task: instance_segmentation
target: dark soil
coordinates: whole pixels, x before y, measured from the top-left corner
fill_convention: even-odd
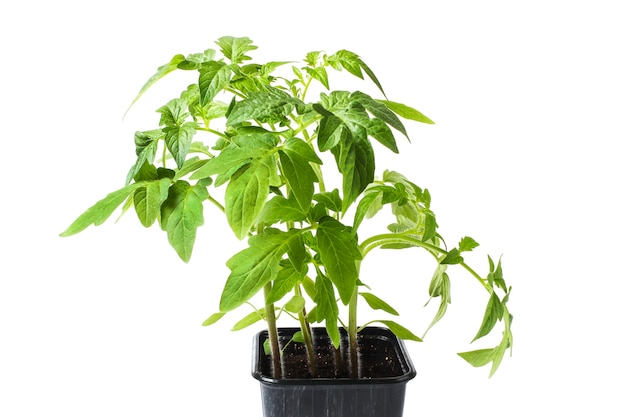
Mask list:
[[[339,379],[350,378],[349,370],[350,365],[348,342],[343,339],[339,349],[335,348],[326,336],[315,337],[317,372],[313,376],[309,367],[304,343],[287,343],[290,339],[280,338],[284,348],[282,357],[283,365],[283,378],[292,379],[301,379],[320,378]],[[394,345],[388,339],[368,336],[358,335],[359,356],[359,378],[363,379],[397,377],[403,374],[403,369]],[[262,374],[271,376],[271,360],[268,355],[262,366]]]

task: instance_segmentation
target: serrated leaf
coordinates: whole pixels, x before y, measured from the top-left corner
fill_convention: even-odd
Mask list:
[[[313,199],[319,203],[323,204],[327,209],[336,212],[341,212],[342,208],[342,202],[340,194],[338,189],[334,189],[330,192],[324,192],[318,193],[313,196]]]
[[[178,168],[181,168],[184,164],[196,131],[196,126],[195,122],[187,122],[179,126],[168,126],[163,129],[165,136],[165,142],[168,149],[176,162]]]
[[[226,36],[219,38],[216,42],[224,56],[229,59],[232,63],[237,64],[246,60],[250,60],[251,58],[245,54],[250,51],[258,49],[256,48],[258,47],[252,44],[252,40],[246,37],[239,37]]]
[[[137,189],[145,185],[145,182],[137,182],[122,188],[109,194],[89,208],[74,221],[60,236],[67,237],[79,233],[91,225],[98,226],[105,222],[116,209]]]
[[[225,213],[230,226],[237,238],[242,239],[247,236],[249,232],[254,225],[261,212],[269,194],[270,179],[270,175],[275,163],[272,156],[254,160],[241,168],[232,176],[226,190],[225,199]]]
[[[398,316],[400,314],[396,310],[387,303],[378,297],[371,293],[362,292],[358,294],[364,298],[367,303],[372,309],[377,310],[381,310],[386,312],[390,314]]]
[[[355,290],[358,277],[358,273],[356,261],[362,259],[356,238],[351,234],[351,230],[333,218],[327,217],[319,226],[316,234],[320,257],[324,265],[326,274],[336,287],[343,303],[347,305],[351,297]]]
[[[196,53],[190,54],[185,57],[185,60],[179,63],[178,66],[179,69],[188,70],[196,70],[200,68],[205,63],[213,60],[216,54],[215,50],[211,49],[207,49],[201,53]]]
[[[393,321],[387,320],[376,320],[389,328],[398,338],[405,340],[409,340],[418,342],[422,342],[422,339],[403,326]]]
[[[261,122],[276,123],[284,121],[297,105],[303,105],[303,103],[283,91],[273,88],[269,88],[265,91],[253,92],[249,93],[248,98],[237,102],[228,115],[227,122],[227,126],[234,126],[240,123],[250,120],[257,120]]]
[[[467,236],[462,238],[459,244],[459,251],[462,252],[466,251],[470,251],[474,249],[479,246],[479,243],[474,240],[473,238]]]
[[[127,176],[126,185],[130,184],[133,179],[137,179],[136,177],[140,170],[147,164],[153,164],[158,147],[158,142],[166,136],[160,128],[155,130],[140,132],[136,132],[134,138],[137,159]]]
[[[147,182],[144,187],[142,187],[136,190],[133,196],[134,207],[140,221],[144,227],[148,227],[152,225],[159,216],[162,203],[167,199],[169,187],[172,181],[168,178],[163,178],[159,180]]]
[[[222,62],[218,61],[212,61],[203,65],[200,74],[198,83],[201,100],[200,102],[202,106],[204,106],[213,101],[216,95],[228,85],[231,79],[232,71],[229,66]]]
[[[223,290],[220,302],[220,311],[225,312],[231,311],[247,301],[269,282],[277,277],[281,258],[289,250],[290,239],[298,237],[297,232],[277,232],[271,233],[265,233],[253,236],[249,240],[249,247],[239,252],[229,259],[226,265],[231,271]]]
[[[404,126],[401,121],[392,110],[388,108],[385,101],[377,100],[374,99],[368,95],[358,91],[351,94],[351,97],[364,106],[366,110],[372,114],[376,118],[400,132],[406,137],[408,138],[408,134]]]
[[[204,187],[200,186],[192,186],[185,181],[176,181],[169,189],[168,197],[161,207],[161,211],[162,227],[167,233],[169,243],[174,248],[181,259],[187,263],[190,259],[195,241],[197,228],[204,224],[203,207],[202,202],[208,198],[208,193]]]
[[[328,75],[326,69],[327,68],[321,67],[313,68],[309,67],[305,67],[304,70],[314,79],[315,79],[321,83],[326,89],[330,89],[329,84]]]
[[[370,143],[366,138],[350,135],[344,143],[340,146],[333,148],[333,152],[340,172],[343,178],[343,212],[347,211],[348,207],[355,201],[360,194],[374,179],[375,168],[374,153]]]

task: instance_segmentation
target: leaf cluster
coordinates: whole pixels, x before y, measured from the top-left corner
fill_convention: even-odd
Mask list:
[[[351,335],[356,334],[356,300],[363,300],[370,308],[397,317],[398,311],[374,294],[359,278],[361,260],[374,248],[395,249],[422,248],[432,255],[436,265],[429,289],[430,299],[439,299],[440,306],[431,326],[443,317],[451,300],[447,266],[461,264],[490,292],[484,321],[475,339],[488,335],[498,321],[505,321],[504,341],[496,348],[459,354],[476,367],[492,362],[493,373],[512,340],[510,329],[511,317],[506,307],[509,291],[504,283],[501,265],[490,262],[490,273],[483,279],[464,263],[463,254],[479,245],[469,237],[462,239],[457,248],[448,250],[439,233],[428,190],[420,188],[400,173],[386,170],[377,178],[375,142],[385,151],[398,153],[397,137],[409,138],[404,120],[433,123],[419,111],[407,105],[388,100],[379,79],[358,55],[345,49],[332,54],[309,52],[301,63],[274,61],[256,64],[248,54],[257,48],[249,38],[224,37],[217,40],[217,48],[185,56],[177,55],[160,67],[140,90],[133,103],[163,77],[175,71],[195,71],[198,80],[182,90],[180,94],[157,109],[160,117],[159,127],[134,134],[136,160],[127,173],[125,186],[107,195],[79,216],[61,235],[67,237],[104,222],[120,207],[134,210],[143,226],[159,225],[180,258],[187,263],[192,254],[198,228],[204,224],[207,204],[214,205],[224,214],[206,220],[212,222],[225,218],[237,239],[247,240],[247,246],[226,261],[230,272],[223,289],[218,312],[204,322],[208,326],[242,305],[250,305],[254,296],[264,290],[264,304],[237,322],[233,329],[240,329],[264,319],[271,325],[283,313],[301,321],[305,340],[309,323],[324,323],[335,345],[339,344],[339,327],[347,327]],[[381,99],[361,91],[332,90],[331,73],[340,70],[372,82]],[[388,208],[394,220],[384,232],[364,238],[358,236],[362,223]],[[402,338],[419,341],[420,337],[398,323],[385,317],[378,320]],[[339,188],[327,189],[328,178],[339,177]],[[348,324],[340,318],[340,307],[349,306]],[[317,88],[317,98],[309,98]],[[501,299],[496,290],[506,293]]]

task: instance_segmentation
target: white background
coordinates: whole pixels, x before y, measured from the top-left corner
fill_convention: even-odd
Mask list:
[[[507,282],[513,286],[510,308],[514,316],[514,353],[491,380],[487,368],[473,369],[454,353],[475,348],[468,344],[479,326],[483,306],[467,303],[468,298],[485,296],[463,270],[452,271],[452,303],[448,317],[420,344],[408,344],[419,375],[408,384],[405,416],[504,415],[577,415],[624,416],[624,331],[624,152],[626,101],[625,27],[620,1],[315,1],[172,1],[45,1],[4,2],[0,12],[0,87],[2,162],[0,281],[0,416],[261,416],[258,383],[249,376],[250,340],[259,327],[232,334],[228,328],[245,310],[208,329],[199,324],[215,310],[227,270],[223,262],[242,245],[209,212],[190,264],[181,263],[158,228],[143,230],[132,214],[64,240],[58,236],[80,212],[121,185],[133,160],[133,132],[154,128],[159,117],[153,112],[187,81],[173,74],[158,85],[122,120],[122,115],[145,80],[176,53],[189,54],[216,46],[212,42],[222,35],[249,36],[259,47],[255,60],[298,60],[311,50],[349,49],[359,54],[379,76],[390,99],[415,106],[438,123],[433,126],[410,124],[411,145],[401,140],[401,156],[385,155],[378,164],[400,170],[431,191],[442,232],[452,244],[466,234],[482,243],[470,261],[484,272],[487,253],[502,258]],[[367,281],[402,312],[402,323],[423,330],[432,313],[423,309],[431,265],[416,267],[421,258],[410,251],[387,260],[378,253],[367,262]]]

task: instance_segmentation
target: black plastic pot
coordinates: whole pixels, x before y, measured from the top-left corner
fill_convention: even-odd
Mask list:
[[[341,355],[336,352],[324,328],[313,328],[314,345],[321,347],[315,355],[322,359],[318,367],[326,369],[318,372],[317,376],[305,375],[308,371],[303,343],[288,343],[298,328],[279,328],[279,337],[281,346],[287,345],[283,352],[283,378],[277,379],[272,376],[272,368],[271,357],[264,352],[263,344],[267,338],[267,331],[259,332],[254,338],[252,375],[260,382],[264,417],[401,417],[403,413],[406,385],[416,374],[403,342],[387,329],[378,327],[368,327],[359,332],[360,369],[358,378],[352,378],[346,375],[348,366],[346,334],[342,333]]]

